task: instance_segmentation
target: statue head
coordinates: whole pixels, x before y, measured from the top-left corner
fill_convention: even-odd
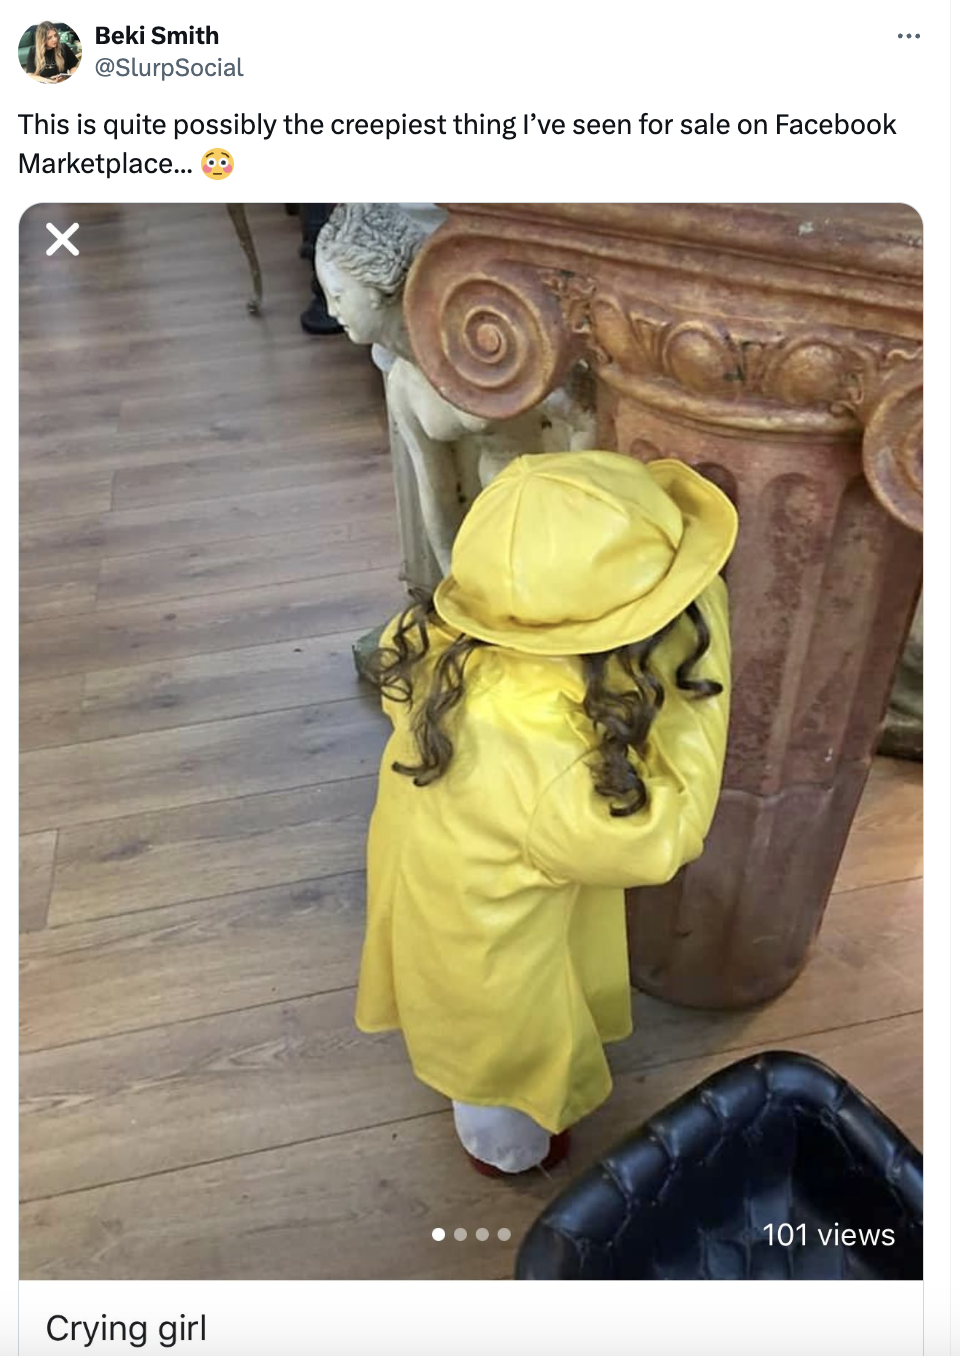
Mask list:
[[[407,273],[427,234],[397,204],[383,203],[338,204],[317,237],[315,269],[331,313],[338,319],[354,342],[361,344],[383,343],[394,348],[395,333],[401,320],[402,292]]]

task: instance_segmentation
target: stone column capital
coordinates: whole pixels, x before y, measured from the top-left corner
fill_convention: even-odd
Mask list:
[[[857,209],[769,207],[566,205],[453,207],[447,222],[425,245],[407,281],[405,315],[418,363],[436,388],[457,407],[485,417],[508,418],[533,406],[561,382],[577,358],[585,360],[613,393],[673,417],[746,434],[862,439],[865,471],[874,494],[891,515],[917,531],[922,525],[922,313],[919,231],[910,209],[878,209],[876,221]],[[743,213],[743,232],[729,228]]]

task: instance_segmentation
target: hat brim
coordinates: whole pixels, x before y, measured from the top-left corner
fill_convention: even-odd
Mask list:
[[[666,459],[646,463],[646,469],[680,508],[684,524],[683,536],[669,570],[652,593],[620,605],[599,618],[537,626],[518,623],[493,628],[480,623],[470,613],[469,600],[450,575],[437,586],[434,598],[435,610],[448,625],[472,637],[524,653],[553,657],[602,652],[647,638],[676,618],[715,578],[731,554],[737,536],[737,514],[734,506],[718,487],[681,461]]]

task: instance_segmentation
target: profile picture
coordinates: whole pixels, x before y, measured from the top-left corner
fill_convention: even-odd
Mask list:
[[[25,31],[19,42],[19,62],[26,74],[35,81],[48,84],[61,83],[74,74],[82,58],[82,47],[78,34],[69,24],[44,21],[31,26]]]

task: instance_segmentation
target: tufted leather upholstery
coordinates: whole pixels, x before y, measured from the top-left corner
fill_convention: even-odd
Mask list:
[[[563,1192],[539,1217],[520,1246],[515,1269],[516,1279],[914,1279],[922,1276],[922,1157],[898,1129],[837,1074],[807,1055],[769,1051],[726,1067],[657,1113]],[[893,1230],[894,1244],[835,1244],[832,1233],[838,1228]],[[793,1244],[777,1242],[777,1228],[783,1223],[794,1226]],[[767,1224],[773,1224],[774,1245],[768,1242]],[[796,1230],[806,1224],[805,1246]],[[831,1234],[825,1245],[817,1231]]]

